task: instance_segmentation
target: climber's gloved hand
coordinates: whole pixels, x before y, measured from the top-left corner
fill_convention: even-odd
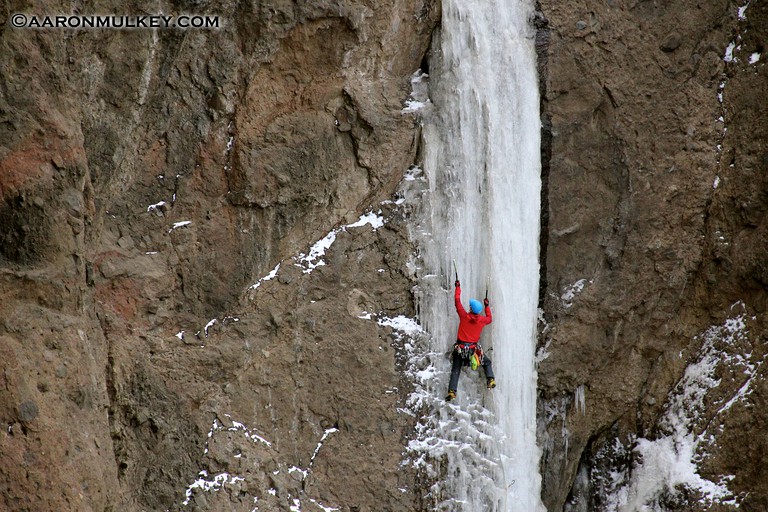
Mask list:
[[[461,287],[460,286],[460,281],[457,279],[454,284],[455,284],[455,288]]]
[[[484,306],[487,307],[489,306],[489,300],[490,299],[486,298],[484,300]]]

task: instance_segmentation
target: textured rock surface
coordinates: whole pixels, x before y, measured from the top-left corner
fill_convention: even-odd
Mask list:
[[[224,27],[213,30],[15,30],[7,22],[11,13],[68,14],[73,7],[62,2],[11,2],[0,17],[0,347],[4,365],[0,414],[4,427],[0,457],[0,508],[7,510],[174,510],[181,507],[187,487],[193,488],[188,510],[252,510],[258,497],[261,510],[288,510],[297,498],[352,510],[411,510],[417,494],[401,491],[412,484],[398,466],[410,418],[395,411],[405,387],[396,368],[396,351],[387,329],[360,317],[363,313],[412,314],[404,265],[411,248],[397,227],[403,214],[387,209],[388,225],[375,231],[368,225],[341,232],[324,265],[306,276],[290,259],[340,224],[348,224],[389,197],[415,156],[417,133],[413,116],[400,114],[439,14],[433,2],[426,1],[186,2],[164,12],[219,15]],[[95,13],[158,14],[157,3],[100,3]],[[279,278],[248,289],[283,260]],[[201,493],[192,484],[211,487],[219,474],[219,492]]]
[[[732,474],[728,489],[744,508],[761,510],[768,506],[768,489],[758,476],[764,457],[765,395],[768,384],[762,361],[766,352],[765,293],[765,226],[766,106],[762,98],[768,90],[768,74],[763,60],[749,64],[751,54],[764,52],[768,10],[753,4],[739,17],[740,3],[720,1],[705,5],[695,2],[543,2],[540,41],[546,67],[543,107],[549,156],[543,304],[546,318],[539,371],[543,493],[548,510],[615,510],[617,484],[638,472],[637,438],[655,441],[671,434],[669,419],[685,389],[684,370],[711,355],[717,363],[711,378],[720,382],[702,389],[703,397],[682,407],[693,434],[707,439],[698,443],[699,475],[715,483]],[[704,506],[695,491],[665,492],[656,506],[666,510],[732,510],[728,505]],[[741,316],[747,324],[735,340],[712,328]],[[724,62],[730,42],[734,42],[736,62]],[[586,413],[581,412],[578,395],[584,392]],[[707,332],[720,335],[709,347]]]
[[[417,124],[401,110],[439,14],[438,1],[419,0],[185,3],[169,11],[219,14],[225,25],[219,30],[91,31],[12,29],[6,22],[12,12],[69,13],[70,4],[10,2],[0,16],[0,382],[0,508],[11,510],[178,510],[188,497],[187,510],[290,510],[297,500],[350,510],[423,510],[413,474],[399,466],[411,418],[396,411],[409,384],[403,381],[397,338],[366,315],[412,315],[404,211],[385,203],[416,154]],[[766,195],[768,74],[764,58],[768,11],[753,1],[740,19],[738,2],[608,2],[540,2],[539,31],[545,166],[542,303],[545,314],[539,371],[543,496],[549,510],[607,510],[613,487],[603,478],[612,471],[628,477],[640,458],[632,452],[639,438],[655,441],[670,435],[670,411],[684,398],[685,368],[712,359],[712,383],[684,419],[701,441],[699,473],[714,482],[733,474],[727,486],[745,510],[768,510],[768,490],[764,476],[766,382]],[[359,226],[342,230],[313,273],[292,259],[334,228],[352,223],[371,206],[387,221],[384,227]],[[671,510],[705,510],[694,493],[665,493],[663,506]],[[156,3],[100,3],[98,13],[156,12]],[[746,325],[733,337],[725,326],[739,319]],[[735,61],[723,62],[732,41]]]

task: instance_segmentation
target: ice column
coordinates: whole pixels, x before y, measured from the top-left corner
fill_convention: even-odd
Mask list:
[[[425,215],[420,231],[423,271],[420,321],[432,337],[435,367],[441,377],[433,392],[441,397],[445,394],[450,362],[443,355],[454,341],[458,321],[453,308],[453,258],[457,261],[466,308],[471,296],[482,300],[488,282],[494,323],[485,330],[482,342],[494,362],[499,387],[488,392],[478,374],[463,373],[456,404],[436,406],[435,436],[445,441],[448,464],[446,480],[440,483],[444,509],[535,512],[544,510],[540,500],[539,450],[536,444],[536,376],[534,364],[539,272],[538,254],[540,211],[540,122],[532,2],[513,0],[443,0],[442,24],[435,40],[439,47],[430,63],[430,95],[434,108],[424,116],[424,169],[429,189],[424,193]]]

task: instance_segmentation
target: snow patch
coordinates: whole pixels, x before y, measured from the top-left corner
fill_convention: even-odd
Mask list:
[[[409,97],[405,102],[405,106],[401,111],[402,114],[407,114],[416,113],[432,105],[428,95],[428,87],[427,80],[429,76],[428,74],[424,73],[419,68],[411,77],[411,81],[412,91]]]
[[[746,11],[750,4],[749,0],[746,4],[738,8],[737,16],[739,21],[743,21],[747,19],[746,16]]]
[[[320,266],[324,266],[325,262],[321,258],[335,241],[336,237],[340,230],[334,230],[329,233],[323,238],[315,243],[310,249],[308,254],[301,253],[296,257],[297,265],[304,268],[303,273],[308,274]]]
[[[302,475],[302,480],[306,479],[309,473],[309,471],[303,469],[296,466],[292,466],[288,468],[288,473],[290,474],[294,473],[298,473]]]
[[[388,326],[407,335],[415,335],[423,332],[422,328],[415,319],[406,317],[401,315],[392,318],[386,317],[381,318],[376,322],[381,326]]]
[[[281,263],[278,263],[273,269],[273,270],[263,277],[255,284],[249,287],[249,289],[254,290],[260,286],[262,282],[272,280],[277,276]]]
[[[576,296],[582,292],[585,287],[588,283],[587,279],[581,279],[565,288],[560,298],[561,298],[562,304],[565,309],[567,309],[571,307]],[[589,282],[591,285],[591,280]]]
[[[303,273],[307,275],[318,267],[326,265],[322,258],[335,241],[339,233],[346,232],[347,228],[361,227],[369,223],[374,230],[383,226],[385,222],[379,211],[377,215],[372,212],[364,214],[354,223],[340,227],[329,232],[326,236],[315,243],[310,249],[308,254],[302,253],[295,257],[296,265],[303,268]]]
[[[200,478],[194,481],[186,490],[186,498],[183,502],[184,506],[188,505],[191,499],[192,495],[194,489],[200,489],[205,492],[215,491],[219,490],[225,485],[232,485],[245,480],[244,478],[236,476],[232,476],[225,472],[214,476],[211,480],[205,478],[208,477],[207,471],[204,470],[199,473]]]
[[[159,201],[159,202],[148,206],[147,208],[147,212],[150,213],[157,210],[160,210],[167,203],[164,201]],[[159,212],[157,213],[162,213],[160,212]]]
[[[179,228],[185,227],[191,225],[193,221],[181,221],[173,224],[173,226],[169,229],[168,233],[169,233]]]
[[[384,220],[381,214],[380,210],[377,215],[372,212],[363,215],[354,223],[347,225],[346,228],[361,227],[369,223],[373,229],[376,230],[384,225]]]
[[[309,498],[308,500],[319,508],[324,512],[333,512],[341,510],[338,508],[326,506],[317,501],[313,499]]]
[[[760,59],[761,58],[761,54],[759,52],[755,52],[750,55],[750,56],[748,61],[750,65],[757,63]]]
[[[749,347],[746,328],[745,313],[726,319],[722,325],[711,327],[702,334],[703,343],[697,360],[686,368],[685,373],[668,400],[660,425],[661,435],[655,439],[636,439],[634,452],[637,456],[628,484],[614,490],[611,500],[616,506],[608,511],[631,512],[642,510],[654,510],[663,497],[680,495],[681,487],[700,493],[702,503],[708,506],[717,503],[728,503],[738,505],[738,500],[727,487],[732,475],[722,475],[717,482],[703,478],[698,472],[697,464],[705,455],[704,450],[715,438],[709,431],[711,425],[716,427],[715,418],[749,395],[751,382],[762,362],[751,363],[751,353],[741,354],[740,348]],[[717,371],[721,367],[726,369],[741,368],[747,379],[732,397],[726,401],[711,418],[703,416],[709,393],[722,383]],[[743,303],[738,302],[731,307],[744,309]]]
[[[205,325],[203,330],[204,332],[205,337],[208,337],[208,331],[217,321],[215,318],[211,320]]]

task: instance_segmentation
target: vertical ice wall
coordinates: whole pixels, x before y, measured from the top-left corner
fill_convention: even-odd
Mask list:
[[[485,389],[484,375],[465,370],[459,384],[459,399],[452,404],[433,401],[435,418],[420,436],[434,456],[446,458],[445,476],[434,490],[443,509],[472,511],[489,510],[529,512],[544,511],[540,500],[539,451],[536,444],[536,379],[534,360],[539,271],[538,254],[540,208],[540,118],[532,19],[533,5],[530,0],[443,0],[442,21],[430,70],[430,96],[434,106],[424,117],[424,168],[427,186],[422,203],[424,219],[414,232],[421,250],[420,321],[431,337],[431,364],[434,369],[430,392],[441,401],[446,391],[450,361],[444,355],[454,341],[458,322],[453,305],[453,258],[457,264],[466,308],[471,297],[483,299],[487,282],[495,322],[485,330],[482,342],[494,362],[498,386],[493,392]]]

